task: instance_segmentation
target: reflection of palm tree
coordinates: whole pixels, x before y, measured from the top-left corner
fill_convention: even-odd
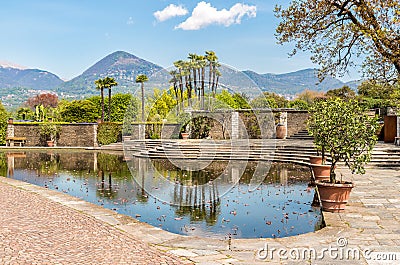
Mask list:
[[[178,169],[178,176],[181,181],[186,180],[186,182],[191,184],[191,186],[185,186],[180,183],[178,188],[175,184],[174,193],[174,200],[178,207],[176,214],[179,216],[189,215],[192,221],[198,221],[205,220],[207,224],[211,225],[215,224],[220,210],[219,209],[220,202],[218,198],[218,189],[213,181],[212,185],[207,185],[211,177],[204,171],[196,171],[186,172],[183,174],[184,171]],[[186,175],[190,177],[190,181],[188,182],[183,175]]]

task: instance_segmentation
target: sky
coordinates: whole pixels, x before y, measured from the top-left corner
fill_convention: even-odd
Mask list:
[[[76,77],[99,60],[115,51],[125,51],[166,68],[172,65],[174,61],[186,58],[189,53],[203,54],[207,50],[215,50],[220,62],[241,70],[252,70],[258,73],[286,73],[308,68],[317,68],[309,59],[309,53],[300,53],[293,57],[288,56],[292,48],[292,44],[278,45],[274,35],[276,26],[279,22],[273,12],[276,4],[287,6],[290,0],[205,0],[185,1],[177,0],[14,0],[3,0],[0,11],[0,26],[2,37],[0,44],[0,60],[31,68],[49,71],[66,80]],[[359,78],[354,72],[351,76],[340,78],[345,81]]]

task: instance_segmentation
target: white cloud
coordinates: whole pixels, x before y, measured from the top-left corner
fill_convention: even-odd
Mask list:
[[[126,25],[133,25],[134,23],[134,21],[132,17],[129,17],[126,23],[128,24]]]
[[[172,4],[171,4],[164,9],[163,10],[154,12],[154,14],[153,14],[157,20],[157,21],[162,22],[174,17],[179,16],[183,16],[187,14],[188,14],[188,10],[182,6],[180,4],[179,6]]]
[[[251,6],[244,4],[238,3],[233,6],[228,10],[224,9],[218,10],[209,3],[202,1],[197,4],[193,11],[191,16],[185,21],[175,27],[175,29],[190,30],[197,30],[208,26],[214,24],[223,25],[227,27],[233,24],[240,24],[243,17],[246,15],[251,18],[256,17],[256,13],[257,9],[256,6]]]

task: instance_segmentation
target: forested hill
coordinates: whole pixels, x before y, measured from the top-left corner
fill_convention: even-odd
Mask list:
[[[262,90],[266,91],[273,92],[283,95],[294,95],[299,93],[307,89],[326,92],[328,90],[342,87],[346,85],[350,87],[354,90],[356,90],[359,83],[358,81],[353,81],[346,83],[343,82],[338,79],[330,77],[326,77],[323,82],[319,83],[316,69],[306,69],[298,71],[289,73],[279,74],[259,74],[249,70],[243,72],[250,77]]]
[[[29,97],[42,91],[51,91],[57,93],[60,97],[71,98],[80,98],[98,94],[95,88],[94,81],[107,76],[114,77],[119,85],[113,89],[113,93],[121,92],[126,93],[132,92],[138,86],[135,82],[135,77],[139,74],[145,74],[150,77],[156,73],[162,76],[163,81],[170,79],[166,71],[159,71],[164,69],[160,66],[123,51],[117,51],[105,57],[94,64],[80,75],[70,80],[65,82],[56,75],[47,71],[35,69],[20,69],[7,65],[0,64],[0,100],[7,106],[17,106]],[[354,90],[360,82],[353,82],[346,84],[337,79],[328,77],[319,85],[315,69],[306,69],[295,72],[282,74],[260,74],[249,70],[243,72],[249,77],[263,90],[284,95],[294,95],[306,89],[321,91],[338,88],[348,84]],[[231,79],[231,76],[225,78]]]

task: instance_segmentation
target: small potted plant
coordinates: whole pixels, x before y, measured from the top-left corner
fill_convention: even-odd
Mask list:
[[[191,114],[187,112],[181,112],[178,116],[177,121],[181,124],[181,128],[180,132],[182,139],[187,140],[185,139],[189,139],[190,133],[190,132]]]
[[[61,131],[61,127],[51,122],[45,122],[47,123],[40,124],[40,135],[44,138],[47,143],[47,146],[52,147],[57,145],[57,138],[58,138]]]
[[[350,192],[353,187],[353,183],[337,179],[335,171],[337,163],[342,162],[354,173],[361,174],[365,173],[365,165],[370,161],[372,150],[377,141],[376,131],[379,126],[376,117],[369,117],[365,110],[360,107],[357,101],[353,100],[346,101],[339,98],[316,102],[311,109],[311,115],[309,125],[313,127],[316,136],[324,136],[324,151],[330,154],[331,160],[329,176],[329,180],[316,180],[317,188],[320,195],[322,206],[324,211],[338,212],[343,211],[350,195]],[[323,120],[315,117],[324,117]]]

